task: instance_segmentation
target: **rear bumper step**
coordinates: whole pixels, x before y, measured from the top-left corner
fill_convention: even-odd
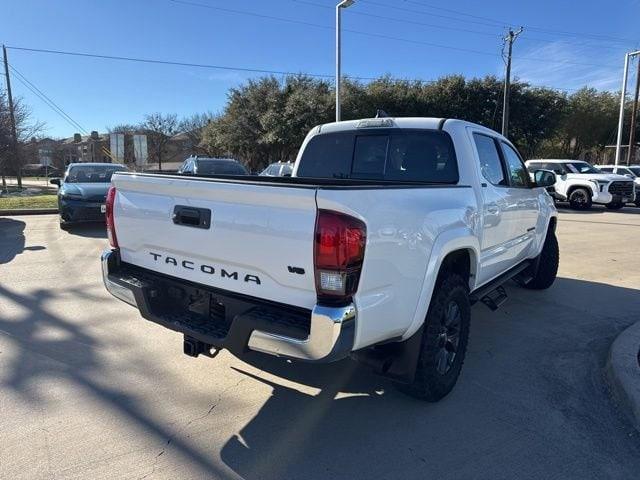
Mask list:
[[[295,308],[236,294],[181,280],[120,262],[119,251],[107,249],[101,256],[103,280],[106,288],[114,297],[138,308],[143,318],[185,335],[185,353],[195,357],[199,354],[211,355],[212,350],[227,349],[236,356],[240,356],[248,350],[309,361],[329,362],[348,357],[353,347],[355,333],[356,311],[353,305],[334,307],[317,305],[311,310]]]

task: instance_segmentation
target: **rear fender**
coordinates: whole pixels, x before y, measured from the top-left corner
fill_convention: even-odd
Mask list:
[[[445,258],[451,253],[460,250],[468,250],[470,258],[470,268],[469,289],[474,290],[476,275],[478,267],[480,247],[477,237],[471,229],[466,227],[462,227],[443,232],[437,237],[432,250],[417,307],[412,322],[409,327],[402,336],[402,341],[410,338],[424,323],[434,289],[441,266]]]

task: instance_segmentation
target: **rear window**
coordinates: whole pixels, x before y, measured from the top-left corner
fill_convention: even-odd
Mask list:
[[[197,168],[197,175],[247,175],[247,170],[241,164],[234,162],[204,161],[198,161]]]
[[[319,135],[312,138],[304,150],[297,173],[298,177],[375,180],[432,183],[457,183],[459,177],[455,153],[451,139],[444,131],[401,131],[395,130],[382,132],[344,132]]]

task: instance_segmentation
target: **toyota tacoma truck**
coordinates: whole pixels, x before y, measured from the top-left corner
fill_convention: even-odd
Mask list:
[[[471,305],[479,300],[494,310],[507,298],[503,284],[511,278],[530,290],[549,288],[556,277],[559,253],[555,234],[557,213],[545,188],[556,183],[553,171],[535,171],[532,181],[518,152],[507,139],[487,128],[460,120],[425,118],[376,118],[327,124],[313,128],[302,144],[291,177],[239,176],[191,177],[132,173],[115,173],[107,200],[107,229],[111,247],[102,254],[103,284],[115,297],[136,307],[143,318],[182,334],[184,354],[214,356],[223,348],[240,358],[249,351],[313,362],[333,362],[350,356],[392,379],[404,392],[429,401],[437,401],[450,392],[460,375],[469,336]]]

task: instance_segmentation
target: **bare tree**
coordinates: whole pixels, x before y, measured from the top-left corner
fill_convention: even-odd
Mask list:
[[[166,148],[171,136],[177,133],[178,129],[178,122],[176,114],[170,114],[154,113],[145,116],[144,122],[140,125],[143,130],[147,134],[150,157],[158,163],[158,169],[162,171],[162,159],[167,152]]]
[[[19,149],[17,153],[18,157],[12,163],[12,136],[8,102],[6,92],[0,89],[0,170],[2,174],[2,187],[6,192],[6,183],[5,176],[9,168],[14,173],[19,175],[22,165],[20,151],[20,145],[28,141],[33,137],[39,136],[45,130],[45,123],[33,119],[32,110],[20,97],[14,98],[14,112],[17,138]]]
[[[204,128],[212,121],[216,118],[214,114],[210,112],[205,112],[207,113],[194,114],[181,120],[178,127],[180,131],[187,135],[193,151],[198,154],[210,154],[209,150],[206,145],[202,143]]]

